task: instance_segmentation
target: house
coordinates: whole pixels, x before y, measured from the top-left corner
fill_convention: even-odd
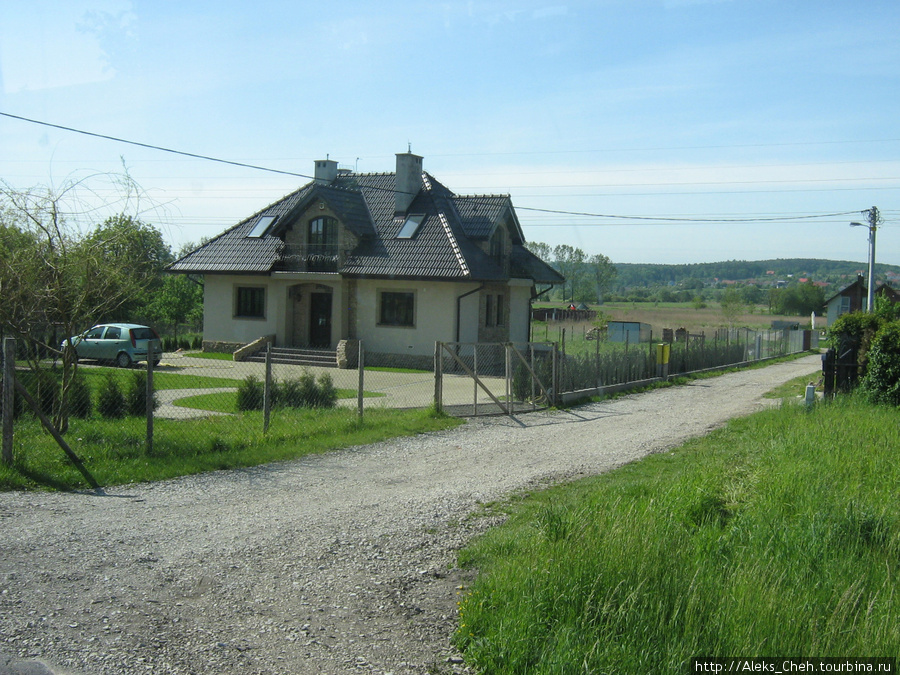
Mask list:
[[[827,320],[827,325],[831,326],[842,314],[860,311],[865,311],[868,303],[868,290],[863,275],[858,275],[855,281],[839,290],[836,294],[827,299],[825,304]],[[892,288],[886,284],[876,285],[875,296],[884,296],[893,302],[900,302],[900,294]]]
[[[395,173],[360,174],[340,168],[334,160],[316,160],[313,181],[256,213],[172,264],[170,272],[204,276],[204,350],[234,351],[263,337],[280,347],[311,347],[350,353],[357,340],[364,340],[367,363],[431,367],[436,342],[526,342],[530,334],[530,309],[539,287],[564,283],[562,276],[526,249],[521,225],[508,195],[458,196],[423,170],[423,158],[408,152],[397,155]]]

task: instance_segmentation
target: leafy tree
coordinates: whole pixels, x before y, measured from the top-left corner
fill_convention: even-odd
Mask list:
[[[29,366],[36,372],[40,371],[44,356],[62,357],[62,375],[54,422],[61,433],[68,428],[70,391],[77,368],[74,349],[70,343],[60,350],[60,341],[103,319],[113,318],[124,306],[145,295],[154,282],[153,271],[164,254],[160,248],[161,238],[154,238],[149,227],[125,215],[113,217],[86,235],[80,220],[82,214],[95,211],[95,206],[82,198],[83,193],[97,194],[102,180],[111,180],[120,191],[118,206],[129,207],[134,204],[135,186],[127,176],[94,176],[66,182],[60,189],[37,187],[21,190],[0,181],[0,295],[0,332],[16,336],[28,345]]]
[[[569,292],[568,296],[573,302],[575,298],[575,290],[579,283],[582,271],[581,267],[585,260],[585,255],[584,251],[566,244],[554,246],[553,252],[556,269],[566,278],[566,283],[563,288],[563,300],[566,301],[566,295],[565,288],[569,287]]]
[[[596,293],[596,301],[602,305],[604,292],[607,292],[612,285],[617,275],[617,269],[608,256],[601,254],[594,254],[588,260]]]
[[[774,314],[795,315],[808,315],[814,312],[821,313],[825,298],[823,289],[811,283],[796,283],[782,289],[773,289],[770,293],[770,309]]]
[[[720,302],[720,308],[724,319],[729,326],[733,326],[737,321],[738,317],[742,314],[745,309],[745,305],[740,292],[737,288],[729,287],[723,293]]]

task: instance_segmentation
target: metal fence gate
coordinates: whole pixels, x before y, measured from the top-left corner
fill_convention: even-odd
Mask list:
[[[542,409],[556,404],[558,357],[556,343],[475,343],[437,342],[435,348],[435,405],[437,410],[453,415],[464,416],[507,414]]]

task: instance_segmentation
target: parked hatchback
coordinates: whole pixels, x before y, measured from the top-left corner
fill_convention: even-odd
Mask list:
[[[162,351],[160,338],[153,328],[135,324],[115,323],[94,326],[83,334],[70,338],[79,359],[88,359],[114,361],[119,367],[126,368],[136,361],[147,361],[148,345],[152,345],[154,356],[154,366],[159,363]],[[68,340],[62,343],[63,350]]]

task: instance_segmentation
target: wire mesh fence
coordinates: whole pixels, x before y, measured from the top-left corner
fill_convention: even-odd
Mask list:
[[[287,443],[308,437],[311,426],[327,435],[329,429],[343,429],[375,413],[433,407],[455,415],[511,414],[555,405],[562,394],[737,364],[810,349],[818,345],[810,331],[717,332],[708,336],[690,336],[669,346],[667,363],[662,362],[658,344],[613,344],[597,340],[573,354],[555,343],[437,343],[434,358],[423,358],[421,370],[370,364],[364,348],[351,368],[300,365],[276,360],[236,361],[228,355],[165,351],[155,367],[152,359],[129,368],[94,362],[79,363],[73,371],[48,358],[38,370],[16,363],[15,350],[6,339],[3,378],[3,463],[11,464],[13,457],[47,441],[51,428],[73,445],[118,457],[145,458],[156,453],[196,453],[226,451],[274,439]],[[374,355],[376,364],[391,363],[382,355]]]

